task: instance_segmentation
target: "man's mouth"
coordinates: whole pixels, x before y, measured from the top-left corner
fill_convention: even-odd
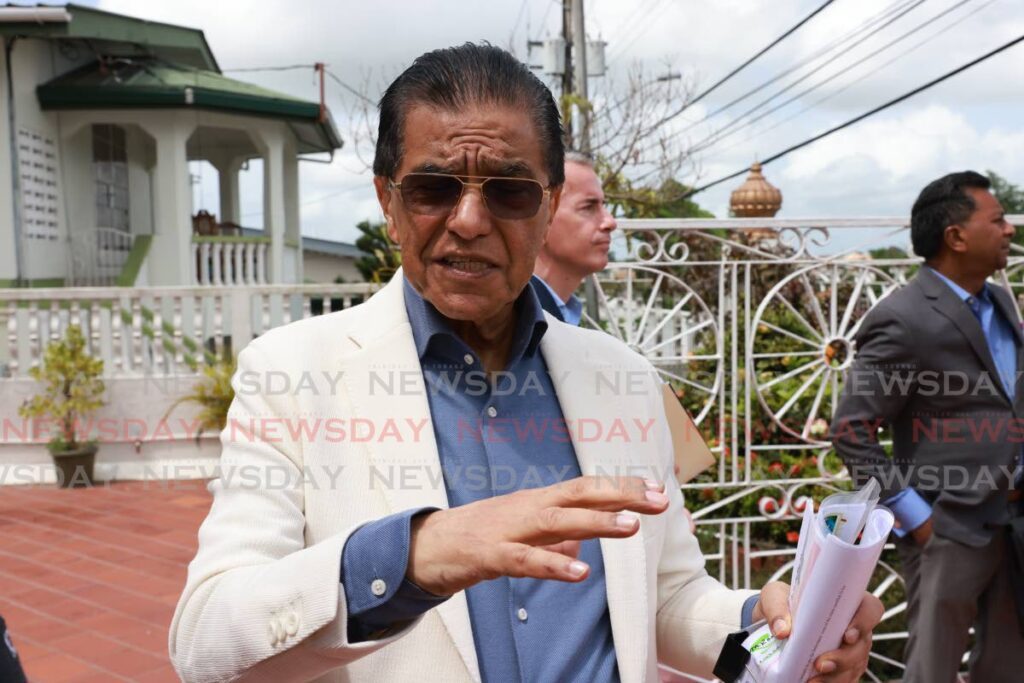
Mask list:
[[[444,266],[458,272],[469,274],[481,274],[495,267],[493,264],[487,261],[473,258],[454,256],[456,257],[447,257],[440,259],[440,263]]]

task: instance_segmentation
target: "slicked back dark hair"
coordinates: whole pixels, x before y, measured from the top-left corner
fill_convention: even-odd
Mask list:
[[[465,43],[459,46],[436,50],[423,54],[390,84],[379,103],[379,125],[373,169],[375,175],[393,178],[401,162],[404,121],[407,113],[415,105],[424,104],[448,111],[456,111],[475,104],[498,104],[525,110],[531,115],[543,154],[550,185],[556,186],[564,183],[564,147],[558,108],[548,88],[521,62],[506,51],[488,44]]]
[[[985,176],[973,171],[963,171],[949,174],[931,182],[921,191],[913,206],[911,214],[911,238],[914,252],[926,260],[938,255],[944,240],[944,234],[946,227],[966,221],[976,208],[974,201],[965,190],[971,188],[987,190],[991,187],[991,181]]]

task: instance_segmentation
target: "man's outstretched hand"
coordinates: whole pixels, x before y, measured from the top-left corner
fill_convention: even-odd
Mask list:
[[[865,592],[861,602],[846,631],[839,649],[824,653],[816,661],[814,667],[818,675],[808,683],[856,683],[867,668],[872,639],[872,631],[880,621],[884,611],[881,601],[872,594]],[[789,611],[788,601],[790,585],[780,582],[773,582],[764,586],[753,615],[754,620],[766,619],[770,625],[773,635],[781,639],[789,636],[792,628],[792,618]]]
[[[635,477],[580,477],[547,487],[518,491],[450,509],[431,512],[413,519],[407,577],[419,587],[436,595],[447,596],[480,582],[502,576],[539,578],[576,582],[583,580],[589,572],[590,567],[576,558],[577,542],[593,538],[624,538],[635,534],[640,527],[637,514],[660,514],[667,509],[669,502],[663,484]]]

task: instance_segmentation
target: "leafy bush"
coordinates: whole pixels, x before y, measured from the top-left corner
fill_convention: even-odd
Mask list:
[[[26,418],[46,418],[53,421],[54,432],[49,444],[50,452],[63,452],[77,450],[82,444],[80,440],[80,421],[104,405],[103,395],[105,386],[101,378],[104,366],[103,360],[89,355],[85,348],[85,339],[79,326],[73,325],[68,327],[64,339],[47,344],[41,364],[30,369],[29,374],[31,378],[44,384],[43,391],[19,406],[19,414]]]

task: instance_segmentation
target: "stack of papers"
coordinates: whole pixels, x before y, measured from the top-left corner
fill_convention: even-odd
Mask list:
[[[723,679],[728,683],[803,683],[817,674],[812,665],[820,655],[839,648],[844,634],[858,608],[894,522],[893,513],[878,505],[880,486],[873,480],[858,492],[831,495],[823,500],[816,513],[810,504],[804,512],[793,573],[790,600],[793,627],[791,635],[785,640],[776,640],[766,624],[756,624],[741,634],[743,666],[732,666],[733,675]],[[729,654],[724,650],[721,665]]]

